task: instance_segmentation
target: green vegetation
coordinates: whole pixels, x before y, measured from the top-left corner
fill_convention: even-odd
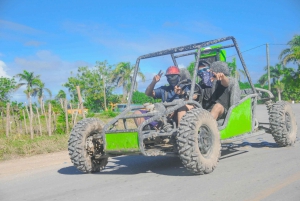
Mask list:
[[[0,160],[11,158],[17,156],[25,156],[62,150],[66,150],[69,133],[75,123],[82,119],[82,115],[74,112],[67,112],[66,109],[79,109],[79,103],[76,86],[79,86],[84,105],[89,110],[85,117],[97,117],[101,119],[106,123],[112,118],[119,114],[113,111],[111,107],[117,103],[125,103],[130,89],[133,82],[133,74],[134,66],[127,62],[120,62],[114,66],[105,61],[101,62],[97,61],[95,67],[91,68],[87,67],[78,67],[76,74],[71,73],[68,79],[68,81],[62,85],[68,90],[60,90],[56,96],[52,100],[52,94],[40,77],[33,72],[29,72],[25,70],[11,78],[0,77]],[[290,101],[292,100],[300,102],[300,35],[295,35],[288,43],[289,47],[283,50],[279,56],[279,60],[276,65],[270,66],[271,88],[272,93],[280,100]],[[233,57],[232,61],[227,61],[232,76],[237,78],[241,89],[245,89],[250,88],[250,83],[241,81],[245,78],[245,72],[237,68],[236,59]],[[142,104],[148,102],[153,103],[161,101],[147,96],[144,93],[137,91],[137,84],[132,97],[133,104]],[[22,85],[26,87],[25,92],[29,105],[10,101],[11,96],[14,91],[19,89]],[[256,87],[268,89],[267,69],[265,66],[265,72],[254,85]],[[123,91],[122,95],[113,94],[113,89],[121,87]],[[194,62],[191,62],[187,68],[193,75]],[[143,81],[145,81],[145,77],[140,71],[137,76]],[[297,69],[286,66],[292,63],[298,65]],[[36,98],[38,104],[32,102],[31,98]],[[67,101],[67,91],[71,98]],[[44,100],[46,94],[49,95],[49,99]],[[105,110],[105,104],[109,109]],[[7,122],[7,116],[9,116],[9,122]],[[7,115],[7,108],[10,110]],[[65,101],[68,102],[65,106]],[[10,107],[7,106],[9,102]]]
[[[3,102],[9,101],[10,97],[10,95],[16,87],[16,83],[14,79],[12,78],[13,79],[2,77],[0,77],[0,103]]]
[[[133,94],[132,98],[132,102],[135,104],[139,104],[150,103],[160,102],[162,100],[155,99],[146,95],[145,94],[145,93],[137,91],[136,90]]]

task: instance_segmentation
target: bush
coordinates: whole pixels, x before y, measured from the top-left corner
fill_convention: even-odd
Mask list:
[[[161,100],[159,99],[155,99],[146,95],[147,94],[137,91],[136,90],[133,94],[132,99],[132,103],[136,104],[140,104],[149,103],[161,102]]]
[[[113,117],[115,117],[119,114],[116,112],[114,112],[110,110],[108,110],[101,113],[102,116]]]

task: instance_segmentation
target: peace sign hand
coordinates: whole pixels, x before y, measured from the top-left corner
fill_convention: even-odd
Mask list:
[[[216,80],[220,80],[220,81],[224,80],[225,76],[223,73],[217,73],[213,72],[214,76],[213,78]]]
[[[164,73],[160,70],[158,74],[154,76],[153,81],[154,82],[156,83],[160,81],[160,79],[163,74]]]

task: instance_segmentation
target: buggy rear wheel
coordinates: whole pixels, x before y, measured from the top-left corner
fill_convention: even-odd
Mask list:
[[[93,139],[93,135],[101,133],[103,126],[102,122],[96,118],[87,118],[78,122],[72,130],[70,136],[68,143],[68,149],[71,161],[74,165],[78,169],[83,172],[87,173],[98,172],[104,168],[108,162],[108,157],[104,157],[103,147],[103,143],[102,139],[96,139],[98,140]]]
[[[270,109],[269,113],[269,117],[270,127],[271,133],[275,141],[278,145],[283,147],[292,145],[295,143],[297,131],[297,127],[296,120],[294,115],[290,104],[286,102],[282,101],[281,101],[274,103]]]
[[[209,112],[203,109],[199,108],[197,109],[193,109],[187,112],[185,116],[181,119],[177,139],[177,143],[180,157],[185,167],[194,174],[204,174],[211,173],[215,168],[218,162],[220,155],[221,145],[220,140],[220,136],[216,121]]]

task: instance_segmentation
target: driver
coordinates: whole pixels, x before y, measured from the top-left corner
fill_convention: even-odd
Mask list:
[[[184,92],[176,85],[179,83],[180,79],[180,69],[175,66],[171,66],[167,69],[166,74],[167,80],[169,84],[168,86],[161,86],[155,89],[154,88],[156,84],[160,81],[161,77],[164,74],[160,71],[157,75],[154,76],[152,81],[145,91],[145,94],[154,98],[161,99],[162,99],[162,102],[172,102],[173,100],[183,98],[178,94],[183,94],[189,90],[187,87]],[[193,108],[193,106],[191,105],[187,105],[178,109],[176,113],[172,114],[176,118],[177,116],[177,123],[179,124],[180,119],[185,115],[186,111],[187,111]],[[137,126],[144,122],[146,118],[135,118],[135,122]],[[135,112],[135,114],[140,114],[148,112],[145,110],[139,110]],[[151,122],[152,126],[154,127],[156,126],[155,122]]]

